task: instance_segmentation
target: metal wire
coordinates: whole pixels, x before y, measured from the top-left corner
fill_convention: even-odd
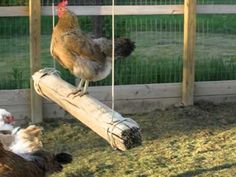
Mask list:
[[[180,82],[182,81],[182,67],[183,19],[182,15],[176,15],[140,15],[134,16],[130,15],[115,16],[115,31],[117,36],[129,38],[136,43],[136,48],[130,58],[118,61],[113,69],[115,74],[113,82],[117,85]],[[234,24],[235,14],[208,14],[198,14],[197,19],[196,73],[197,81],[220,80],[235,80],[236,76],[235,70],[231,67],[236,67],[236,56],[234,48],[235,44],[235,31]],[[28,28],[29,22],[28,17],[4,17],[0,16],[0,66],[1,70],[0,74],[0,88],[5,89],[28,88],[30,75],[28,63],[29,53],[29,33]],[[42,23],[41,58],[43,67],[53,67],[53,62],[49,50],[51,36],[54,23],[57,22],[56,11],[56,6],[55,8],[53,17],[46,16],[42,16]],[[133,0],[132,4],[150,4],[162,5],[174,3],[180,4],[184,0]],[[80,23],[82,30],[89,34],[92,30],[92,18],[89,16],[80,16]],[[105,37],[111,38],[111,16],[105,16],[103,28]],[[236,1],[232,0],[216,1],[218,0],[198,0],[199,4],[231,4],[235,5]],[[61,69],[63,77],[72,83],[74,81],[71,74],[57,65],[57,69]],[[90,84],[97,85],[111,85],[112,80],[110,76],[107,79]],[[84,0],[78,1],[74,0],[70,0],[70,4],[79,5],[83,2],[88,5],[89,1]],[[126,5],[132,2],[130,0],[124,1],[122,0],[115,0],[116,5]],[[5,1],[1,1],[0,4],[12,6],[18,4]],[[48,5],[53,7],[52,0],[42,1],[44,5]],[[111,5],[111,1],[105,0],[106,4]],[[54,0],[55,6],[59,0]],[[114,110],[118,105],[113,105]],[[114,92],[113,98],[117,97]],[[105,4],[100,1],[99,4]],[[149,22],[152,20],[153,24]]]
[[[54,30],[55,24],[55,4],[53,0],[52,5],[52,24],[54,26],[52,26]],[[53,66],[55,70],[56,68],[56,60],[53,60]]]
[[[112,123],[113,121],[114,114],[115,100],[115,0],[112,0],[112,112],[113,110],[112,115]]]

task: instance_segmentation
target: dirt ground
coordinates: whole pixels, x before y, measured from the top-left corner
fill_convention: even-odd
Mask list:
[[[143,145],[125,152],[114,151],[109,144],[89,129],[73,119],[58,121],[51,121],[43,124],[45,131],[44,140],[45,148],[57,152],[62,150],[73,153],[74,159],[73,163],[66,166],[62,173],[53,175],[53,177],[89,177],[96,176],[100,177],[108,176],[146,177],[148,176],[155,177],[170,176],[174,177],[207,176],[220,176],[224,177],[236,176],[236,103],[232,103],[217,105],[206,102],[199,102],[194,106],[182,108],[171,107],[165,110],[157,110],[148,114],[136,115],[128,115],[138,122],[142,129],[143,139]]]

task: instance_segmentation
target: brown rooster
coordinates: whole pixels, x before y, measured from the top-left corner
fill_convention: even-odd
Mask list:
[[[30,160],[26,160],[18,155],[4,149],[2,144],[0,142],[0,177],[45,177],[49,174],[56,172],[59,172],[63,170],[62,164],[66,164],[71,162],[73,160],[72,159],[71,155],[64,153],[60,153],[55,155],[45,151],[41,150],[28,155]]]
[[[101,80],[105,78],[110,74],[112,61],[111,57],[112,55],[112,41],[105,38],[93,39],[81,31],[77,20],[77,16],[72,12],[67,9],[67,0],[63,0],[62,2],[58,4],[58,12],[59,20],[53,31],[51,42],[51,54],[63,67],[67,69],[77,77],[81,79],[77,89],[72,94],[79,95],[81,96],[87,93],[87,89],[90,81],[96,81]],[[115,54],[116,58],[121,57],[126,57],[131,54],[135,47],[135,43],[129,40],[131,39],[124,38],[120,38],[115,40]]]

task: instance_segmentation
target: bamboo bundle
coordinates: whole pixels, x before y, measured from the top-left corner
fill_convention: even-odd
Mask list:
[[[35,90],[36,90],[38,94],[51,100],[55,102],[72,115],[99,135],[110,143],[112,147],[124,151],[128,149],[132,148],[141,144],[141,134],[140,129],[137,123],[131,119],[122,117],[120,114],[114,111],[114,112],[107,106],[97,100],[89,95],[79,96],[75,97],[71,96],[66,96],[73,91],[74,91],[75,87],[61,79],[61,78],[57,73],[56,69],[43,69],[33,74],[32,78],[33,76]]]

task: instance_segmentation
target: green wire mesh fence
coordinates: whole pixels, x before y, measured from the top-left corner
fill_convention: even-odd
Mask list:
[[[116,37],[127,37],[132,39],[136,44],[136,49],[129,58],[117,61],[115,68],[115,82],[117,85],[134,84],[167,83],[178,82],[182,82],[182,66],[183,44],[183,15],[131,15],[127,16],[115,16],[116,32]],[[236,46],[236,27],[235,14],[218,14],[204,15],[198,14],[197,19],[196,63],[196,81],[236,80],[236,54],[235,50]],[[29,81],[30,77],[29,66],[29,22],[28,17],[0,17],[0,89],[6,89],[29,88]],[[79,16],[78,18],[82,30],[89,34],[111,38],[111,16],[102,16],[98,18],[93,16]],[[53,67],[54,63],[49,51],[52,31],[52,16],[42,16],[41,43],[41,53],[42,67]],[[116,5],[168,5],[183,4],[183,0],[118,0]],[[83,1],[70,0],[70,5],[111,5],[111,0]],[[198,4],[236,4],[235,0],[198,0]],[[75,78],[66,70],[65,70],[56,62],[56,69],[60,70],[63,78],[72,83],[74,83]],[[0,1],[0,6],[27,5],[28,2],[23,0],[7,1]],[[111,85],[111,79],[110,75],[107,79],[92,84],[94,85]],[[52,0],[43,0],[42,5],[52,6]],[[100,20],[101,24],[97,25],[96,20]],[[60,1],[56,0],[53,2],[57,3]]]

